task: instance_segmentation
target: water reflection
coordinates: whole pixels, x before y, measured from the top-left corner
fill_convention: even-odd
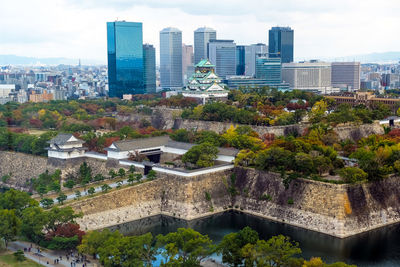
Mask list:
[[[321,257],[328,262],[343,261],[361,266],[400,266],[400,224],[394,225],[364,233],[350,238],[342,239],[292,226],[267,220],[253,216],[237,212],[227,212],[225,213],[187,222],[182,220],[165,216],[157,216],[115,226],[110,229],[114,230],[119,229],[123,234],[130,235],[136,235],[151,232],[155,235],[160,234],[165,234],[176,230],[180,227],[190,227],[203,234],[207,234],[214,242],[219,242],[223,236],[231,232],[240,230],[247,225],[259,232],[260,238],[267,239],[275,235],[281,234],[289,236],[294,240],[300,243],[301,248],[303,252],[303,257],[308,259],[312,256]]]

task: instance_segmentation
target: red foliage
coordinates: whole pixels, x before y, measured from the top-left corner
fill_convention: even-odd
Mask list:
[[[266,146],[270,146],[274,141],[275,139],[275,134],[271,133],[267,133],[263,135],[262,138],[262,139]]]
[[[155,127],[150,126],[148,127],[143,129],[143,128],[138,130],[139,134],[143,135],[147,135],[152,133],[153,132],[157,130],[158,129],[153,128]]]
[[[41,120],[37,119],[30,119],[29,124],[30,122],[30,125],[36,128],[41,128],[43,124],[43,122]]]
[[[81,107],[86,110],[89,114],[96,114],[98,109],[100,108],[97,104],[91,103],[85,103],[81,104]]]
[[[289,110],[293,110],[302,109],[306,110],[308,106],[308,103],[304,103],[303,105],[297,104],[299,103],[293,103],[291,102],[287,104],[286,107]]]
[[[85,234],[85,232],[81,230],[79,224],[70,223],[66,223],[66,224],[59,225],[56,230],[57,231],[49,231],[46,235],[46,240],[50,240],[55,237],[61,237],[70,238],[76,236],[78,236],[79,242],[81,242],[82,238]]]
[[[105,139],[104,147],[108,147],[114,142],[120,140],[120,138],[118,137],[109,137]]]
[[[388,134],[389,136],[393,138],[396,137],[400,137],[400,129],[396,128],[397,129],[392,129]]]

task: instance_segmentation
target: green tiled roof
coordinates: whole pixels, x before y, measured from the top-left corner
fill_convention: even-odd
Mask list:
[[[202,60],[194,66],[197,67],[213,67],[214,69],[215,65],[211,64],[211,63],[208,59],[204,59]]]

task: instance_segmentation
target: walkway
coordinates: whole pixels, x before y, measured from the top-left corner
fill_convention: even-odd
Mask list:
[[[82,267],[84,263],[75,263],[74,265],[72,258],[70,258],[67,260],[65,251],[55,251],[49,250],[43,251],[40,247],[40,252],[38,252],[37,245],[28,242],[18,241],[10,242],[7,248],[12,251],[16,251],[20,248],[23,252],[25,247],[27,249],[32,245],[31,252],[24,252],[24,255],[28,258],[44,266],[67,267]],[[96,262],[88,262],[90,263],[85,263],[85,267],[92,267],[101,266]],[[54,264],[54,259],[59,259],[59,264]],[[89,261],[93,261],[91,258]]]

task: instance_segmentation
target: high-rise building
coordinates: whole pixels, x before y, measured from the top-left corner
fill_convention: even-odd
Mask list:
[[[146,93],[155,93],[156,91],[156,60],[155,49],[153,45],[149,44],[144,44],[143,47],[144,69],[144,85]]]
[[[331,64],[332,70],[332,86],[340,88],[346,88],[352,91],[360,89],[360,75],[361,69],[360,62],[334,62]]]
[[[142,29],[142,23],[134,22],[117,21],[113,22],[107,22],[107,38],[108,62],[109,97],[122,97],[123,94],[138,94],[145,93],[143,78],[143,52]]]
[[[194,61],[193,46],[191,45],[187,45],[183,44],[182,49],[182,71],[185,83],[186,83],[186,81],[194,72]]]
[[[282,81],[289,83],[291,89],[308,90],[313,91],[317,91],[326,94],[330,93],[332,88],[331,81],[331,64],[326,62],[310,61],[311,62],[290,63],[286,63],[282,64]]]
[[[256,60],[256,75],[255,75],[257,79],[265,79],[270,86],[277,85],[281,84],[282,78],[282,67],[281,60],[282,59],[278,58],[258,57]]]
[[[227,77],[236,75],[236,44],[231,40],[210,40],[208,46],[208,50],[209,58],[210,62],[216,66],[216,72],[223,80]]]
[[[161,87],[164,89],[168,89],[172,90],[181,89],[183,86],[182,63],[182,32],[176,28],[169,27],[160,31],[160,77]]]
[[[253,77],[256,73],[256,59],[259,57],[266,57],[268,54],[268,48],[265,44],[259,43],[257,44],[253,44],[245,47],[245,75]]]
[[[269,31],[269,57],[280,57],[283,64],[284,63],[288,63],[293,62],[294,54],[294,31],[289,27],[272,27]]]
[[[236,75],[244,75],[245,73],[245,50],[246,46],[242,45],[238,45],[237,47],[236,45]]]
[[[208,53],[208,43],[212,40],[216,40],[216,32],[214,29],[206,27],[202,27],[194,31],[194,64],[200,63],[199,62],[203,59],[207,59],[209,58]]]

